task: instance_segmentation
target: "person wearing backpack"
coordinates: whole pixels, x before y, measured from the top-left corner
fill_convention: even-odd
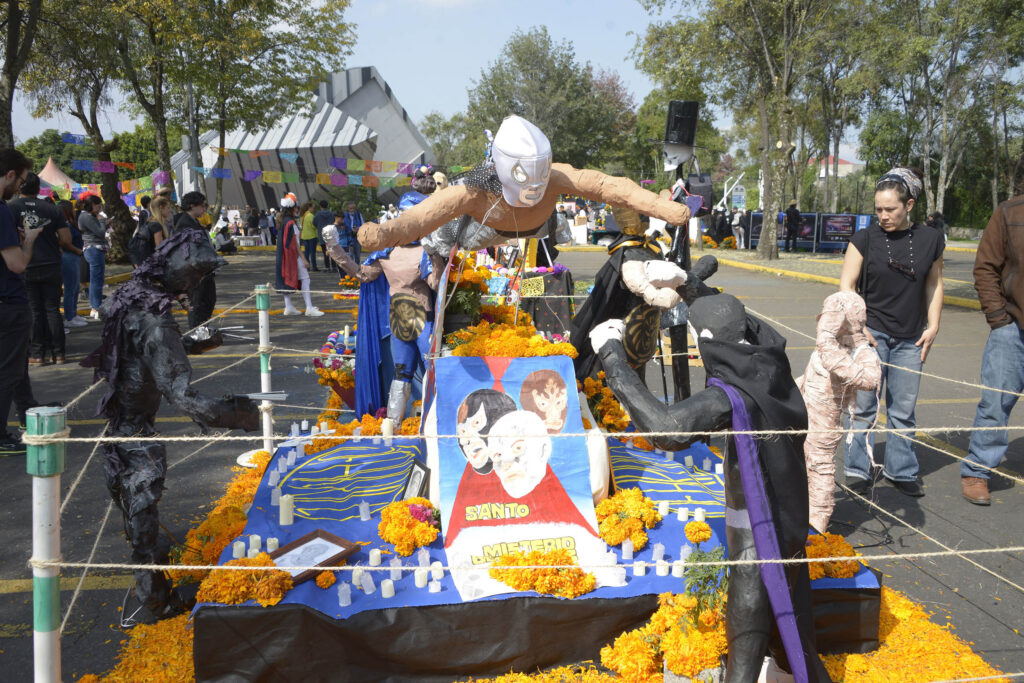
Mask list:
[[[166,237],[164,225],[170,217],[172,205],[169,199],[165,197],[158,197],[152,203],[153,214],[146,223],[140,223],[129,242],[129,255],[134,267],[138,267],[145,260],[151,256],[159,245]]]

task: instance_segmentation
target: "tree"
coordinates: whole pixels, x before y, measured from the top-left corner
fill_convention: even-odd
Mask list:
[[[0,35],[3,41],[3,62],[0,68],[0,148],[9,148],[14,147],[12,112],[13,99],[19,78],[29,62],[43,4],[43,0],[28,0],[24,2],[17,0],[7,0],[0,9],[4,30]]]
[[[219,131],[219,147],[224,148],[227,132],[238,129],[253,130],[266,127],[283,115],[309,105],[318,83],[328,74],[341,68],[355,41],[354,26],[343,20],[351,0],[303,0],[297,3],[286,3],[281,0],[191,0],[195,10],[183,27],[185,32],[205,48],[189,56],[184,72],[188,82],[194,84],[196,99],[204,104],[202,121]],[[217,178],[214,213],[219,211],[222,192],[222,179]],[[223,156],[216,165],[223,168]]]
[[[543,26],[526,32],[516,31],[505,44],[497,60],[489,65],[469,91],[468,117],[472,127],[496,130],[504,118],[511,114],[520,115],[538,126],[550,140],[554,159],[580,167],[599,161],[617,144],[625,141],[616,123],[616,117],[621,115],[625,102],[620,98],[610,101],[602,97],[618,87],[614,79],[606,77],[598,86],[590,63],[578,64],[571,44],[557,46]]]
[[[433,151],[439,167],[444,170],[454,166],[473,166],[482,161],[485,155],[486,139],[483,128],[474,128],[465,113],[459,112],[447,118],[439,112],[433,110],[419,123],[419,128]]]
[[[669,85],[694,78],[692,74],[714,74],[705,83],[710,98],[735,110],[756,110],[759,136],[758,148],[764,180],[764,205],[766,213],[773,215],[783,207],[786,175],[792,168],[794,150],[794,111],[799,88],[814,64],[815,45],[829,38],[827,17],[832,5],[824,0],[755,1],[751,0],[716,0],[712,2],[693,2],[686,0],[640,0],[649,11],[670,6],[695,8],[699,19],[679,16],[669,21],[652,24],[636,45],[639,67],[660,83]],[[767,221],[757,250],[762,258],[776,258],[777,247],[774,221]]]

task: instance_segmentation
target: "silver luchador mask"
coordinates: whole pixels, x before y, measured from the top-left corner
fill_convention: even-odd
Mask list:
[[[532,207],[539,203],[543,197],[549,181],[552,159],[550,142],[540,129],[521,117],[513,115],[506,118],[494,136],[491,155],[503,190],[503,196],[507,203],[514,207]]]

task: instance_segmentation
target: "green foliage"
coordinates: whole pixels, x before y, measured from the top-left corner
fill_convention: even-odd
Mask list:
[[[447,305],[445,309],[447,315],[467,315],[474,319],[479,316],[481,304],[481,296],[479,291],[475,288],[461,287],[456,289]]]
[[[728,575],[725,568],[720,566],[687,566],[684,576],[684,591],[696,599],[698,604],[691,611],[690,616],[692,623],[697,623],[699,617],[702,612],[717,610],[723,601],[728,591]],[[703,551],[698,548],[687,558],[687,562],[699,563],[704,562],[722,562],[724,558],[724,546],[719,545],[709,551]]]
[[[439,167],[445,169],[455,165],[472,167],[483,161],[485,154],[486,140],[483,127],[475,128],[465,114],[460,112],[446,118],[440,112],[432,111],[419,123],[419,130],[423,134],[434,153]]]

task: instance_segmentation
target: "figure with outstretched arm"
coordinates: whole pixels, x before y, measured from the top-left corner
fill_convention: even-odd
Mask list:
[[[701,437],[687,432],[775,430],[805,430],[807,421],[803,400],[794,383],[785,351],[785,340],[769,326],[747,315],[741,303],[729,294],[698,297],[690,307],[688,325],[700,351],[709,380],[708,388],[668,407],[655,397],[629,363],[622,343],[623,321],[609,320],[594,328],[589,335],[605,373],[605,380],[641,432],[685,433],[645,437],[660,448],[679,448]],[[792,433],[760,438],[739,434],[728,437],[725,455],[726,538],[730,560],[803,559],[808,527],[807,483],[803,455],[803,433]],[[807,565],[755,564],[731,567],[726,609],[726,626],[729,649],[726,679],[732,683],[752,683],[757,680],[765,654],[770,651],[780,665],[792,671],[796,681],[831,681],[816,652],[809,577]]]

